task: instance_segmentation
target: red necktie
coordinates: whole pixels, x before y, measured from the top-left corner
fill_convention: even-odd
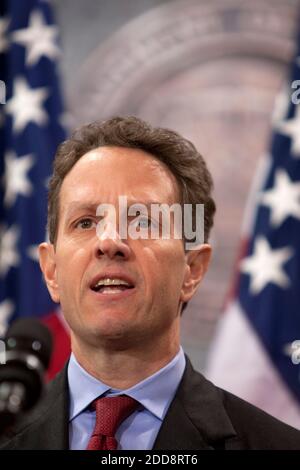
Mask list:
[[[93,433],[88,443],[87,450],[116,450],[118,443],[114,436],[120,424],[138,407],[139,403],[131,397],[122,394],[121,396],[100,398],[96,399],[91,405],[91,409],[96,411],[96,422]]]

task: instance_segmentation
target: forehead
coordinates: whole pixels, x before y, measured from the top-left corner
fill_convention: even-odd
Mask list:
[[[150,154],[139,149],[133,149],[114,147],[100,147],[89,152],[82,156],[66,176],[62,184],[60,198],[61,210],[77,201],[97,204],[101,202],[108,203],[113,202],[117,196],[124,195],[137,201],[150,200],[167,203],[180,202],[180,191],[175,177],[166,165]]]

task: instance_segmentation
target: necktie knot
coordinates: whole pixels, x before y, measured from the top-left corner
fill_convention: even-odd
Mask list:
[[[105,449],[112,450],[117,448],[117,442],[114,437],[117,430],[121,423],[132,413],[136,410],[139,404],[137,401],[130,397],[125,395],[120,395],[122,396],[98,398],[91,403],[91,409],[96,410],[96,422],[95,427],[87,448],[88,450]]]

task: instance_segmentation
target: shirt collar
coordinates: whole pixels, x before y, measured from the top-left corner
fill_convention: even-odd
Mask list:
[[[135,399],[145,407],[145,408],[162,421],[175,394],[184,372],[186,362],[182,346],[175,357],[165,366],[154,374],[128,389],[124,390],[118,390],[112,389],[107,385],[92,376],[84,369],[80,365],[72,352],[68,366],[68,381],[70,393],[70,420],[74,419],[80,413],[94,400],[98,397],[105,394],[114,395],[125,394]]]

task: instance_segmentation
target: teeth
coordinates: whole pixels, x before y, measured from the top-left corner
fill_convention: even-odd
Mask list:
[[[120,293],[124,291],[122,288],[116,288],[112,289],[111,287],[104,287],[101,291],[102,294],[116,294]]]
[[[95,288],[97,288],[103,286],[109,286],[114,285],[112,286],[121,285],[130,286],[127,282],[121,279],[116,278],[110,279],[112,278],[106,278],[99,280],[95,286]]]

